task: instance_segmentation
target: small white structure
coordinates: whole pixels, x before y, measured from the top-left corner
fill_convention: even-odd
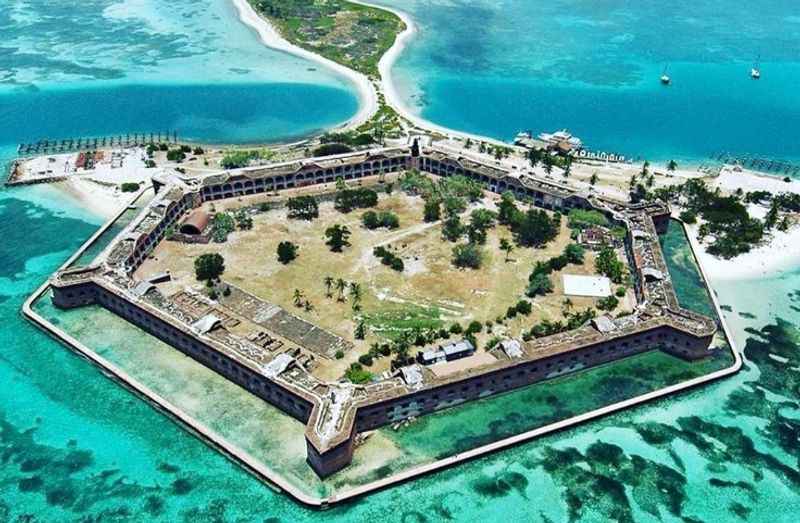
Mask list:
[[[564,295],[595,297],[606,297],[611,295],[611,282],[609,278],[604,276],[594,276],[572,275],[564,274],[563,279]]]

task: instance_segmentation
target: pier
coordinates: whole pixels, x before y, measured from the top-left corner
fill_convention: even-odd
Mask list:
[[[783,160],[779,160],[747,155],[736,155],[724,152],[712,155],[714,159],[727,164],[738,165],[744,168],[767,173],[782,174],[792,176],[800,175],[800,164],[790,162]]]
[[[95,150],[99,148],[118,147],[130,147],[165,144],[178,144],[178,131],[139,133],[131,133],[99,137],[81,137],[56,140],[44,139],[34,142],[18,144],[17,156],[34,156],[48,154],[66,153],[85,150]]]

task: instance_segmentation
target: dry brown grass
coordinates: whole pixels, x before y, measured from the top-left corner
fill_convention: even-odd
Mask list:
[[[507,309],[523,297],[531,269],[535,262],[559,255],[571,241],[565,218],[557,239],[541,249],[515,248],[507,262],[499,246],[501,238],[512,238],[507,227],[498,226],[489,231],[482,266],[479,270],[459,269],[451,265],[451,252],[454,244],[441,239],[441,225],[422,222],[423,200],[397,191],[391,195],[381,195],[377,210],[391,210],[399,216],[400,228],[392,231],[382,229],[370,231],[361,226],[361,210],[345,214],[336,211],[331,203],[320,203],[320,217],[313,221],[288,220],[285,211],[276,210],[254,216],[254,229],[232,233],[225,244],[191,245],[168,241],[159,245],[154,254],[138,271],[141,276],[170,269],[174,280],[163,289],[169,294],[187,286],[202,287],[194,278],[193,261],[200,254],[219,251],[226,259],[224,279],[309,321],[356,343],[357,349],[315,373],[330,379],[338,378],[352,362],[380,337],[373,331],[362,341],[353,339],[354,328],[361,318],[369,316],[371,325],[382,324],[374,319],[386,313],[399,320],[409,311],[438,318],[438,323],[447,326],[456,321],[464,325],[474,319],[483,322],[504,316]],[[585,263],[580,266],[571,265],[553,275],[554,293],[534,299],[533,313],[526,317],[518,317],[493,327],[494,333],[482,333],[479,339],[485,340],[499,332],[515,336],[545,318],[555,320],[563,318],[562,274],[594,274],[594,255],[587,250]],[[349,290],[344,301],[338,301],[336,288],[332,289],[332,297],[326,296],[325,276],[360,284],[361,290],[361,311],[353,311]],[[332,253],[325,244],[324,230],[334,224],[346,225],[351,232],[350,245],[341,253]],[[403,259],[406,269],[400,273],[380,264],[372,252],[376,245],[384,245]],[[286,266],[276,259],[277,244],[288,239],[299,246],[298,258]],[[313,307],[310,312],[293,305],[294,290],[298,288]],[[594,306],[594,298],[571,297],[575,309]],[[369,370],[379,373],[388,369],[389,358],[380,358]],[[232,201],[216,207],[234,208],[243,204]],[[488,199],[475,206],[494,206]]]

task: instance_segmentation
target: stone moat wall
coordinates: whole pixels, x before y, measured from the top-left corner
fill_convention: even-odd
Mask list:
[[[490,396],[651,350],[660,349],[684,359],[705,357],[712,338],[691,336],[668,326],[661,327],[597,343],[561,354],[462,379],[436,387],[360,407],[348,439],[320,454],[311,442],[307,441],[309,465],[321,476],[325,477],[347,466],[352,459],[356,434],[410,418],[444,409],[469,401]],[[321,169],[270,178],[236,179],[202,187],[199,192],[189,193],[167,209],[163,218],[150,233],[141,236],[125,265],[132,270],[137,267],[185,212],[204,202],[334,181],[339,176],[347,180],[395,172],[399,169],[413,167],[440,176],[463,174],[485,182],[494,193],[510,190],[533,201],[534,205],[556,210],[564,210],[575,207],[590,208],[591,204],[583,197],[553,195],[522,186],[517,180],[497,180],[432,159],[401,156],[383,160],[369,160],[355,166]],[[127,320],[302,422],[307,423],[315,405],[299,393],[256,372],[245,364],[220,352],[189,331],[168,323],[134,302],[92,281],[75,284],[53,285],[53,303],[62,309],[97,304]],[[652,217],[658,232],[664,231],[669,219],[668,215]]]

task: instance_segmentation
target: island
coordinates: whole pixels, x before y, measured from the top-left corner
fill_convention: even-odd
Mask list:
[[[73,267],[58,273],[51,281],[53,303],[61,309],[100,304],[305,423],[309,464],[322,478],[349,465],[359,433],[650,350],[662,350],[689,361],[708,357],[717,321],[680,307],[670,282],[657,237],[671,219],[668,206],[655,202],[632,204],[581,194],[567,187],[458,156],[415,138],[410,145],[232,171],[200,178],[173,175],[152,178],[157,195],[90,265]],[[407,305],[416,310],[434,303],[476,320],[442,329],[435,315],[419,314],[428,327],[392,330],[393,321],[360,313],[368,300],[396,299],[399,287],[421,301]],[[584,245],[600,247],[596,255],[569,240],[568,216],[606,224],[583,231]],[[237,244],[226,245],[224,235],[235,224],[253,232]],[[516,252],[533,269],[528,276],[506,260]],[[391,357],[391,364],[378,365],[379,379],[364,373],[378,359]],[[517,318],[530,315],[540,320],[528,331]],[[486,254],[484,245],[496,242],[505,255]],[[551,257],[533,249],[552,243],[558,247]],[[368,349],[365,339],[374,326],[376,343]],[[357,209],[374,208],[357,218],[351,216]],[[470,207],[468,226],[460,223]],[[558,310],[565,297],[572,303]]]

